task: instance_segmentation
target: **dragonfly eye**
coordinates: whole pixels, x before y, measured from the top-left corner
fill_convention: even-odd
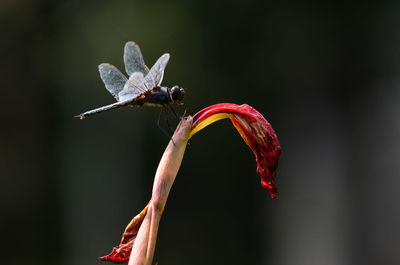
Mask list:
[[[184,89],[177,86],[175,86],[171,88],[171,96],[173,100],[174,101],[178,104],[183,100],[185,93]]]

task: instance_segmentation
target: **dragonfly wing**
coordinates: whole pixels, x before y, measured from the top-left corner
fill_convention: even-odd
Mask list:
[[[163,77],[165,68],[169,60],[170,56],[167,52],[166,54],[162,55],[153,66],[145,77],[144,84],[147,89],[151,89],[161,84]]]
[[[144,87],[144,78],[143,73],[139,72],[134,72],[126,83],[122,91],[118,93],[120,94],[118,96],[120,102],[133,99],[145,92],[148,90]]]
[[[123,90],[123,89],[127,81],[127,79],[116,67],[112,65],[107,63],[102,63],[104,64],[100,64],[98,68],[99,68],[100,76],[105,85],[107,90],[115,97],[118,102],[119,100],[118,94]]]
[[[128,75],[130,76],[135,72],[142,72],[144,76],[149,72],[149,68],[145,65],[143,57],[140,48],[136,43],[131,41],[132,42],[127,42],[124,49],[124,58],[125,68]]]

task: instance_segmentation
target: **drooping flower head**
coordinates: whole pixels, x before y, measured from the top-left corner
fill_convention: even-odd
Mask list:
[[[240,134],[246,143],[252,150],[256,158],[257,166],[257,173],[261,176],[261,185],[270,192],[272,198],[276,198],[277,194],[277,190],[274,179],[276,175],[276,171],[278,166],[278,162],[281,150],[276,134],[272,127],[264,117],[257,111],[248,105],[239,105],[228,103],[222,103],[220,104],[212,105],[200,111],[193,116],[192,130],[190,134],[190,137],[205,127],[214,122],[226,118],[230,118],[233,124]]]

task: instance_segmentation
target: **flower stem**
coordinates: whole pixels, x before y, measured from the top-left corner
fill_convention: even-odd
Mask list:
[[[188,141],[192,123],[191,116],[185,119],[182,119],[176,130],[163,155],[156,171],[152,195],[148,211],[138,232],[135,244],[133,246],[128,265],[151,265],[156,244],[157,235],[159,224],[170,190],[175,179],[181,164],[186,147]]]

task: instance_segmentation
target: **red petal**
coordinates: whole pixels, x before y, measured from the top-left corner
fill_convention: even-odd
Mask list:
[[[193,117],[193,123],[194,125],[200,121],[198,120],[203,120],[210,116],[214,114],[221,113],[231,113],[236,112],[239,105],[230,103],[221,103],[213,105],[203,109],[195,114]]]
[[[130,254],[131,253],[134,241],[133,239],[130,243],[124,245],[122,244],[116,247],[113,247],[113,249],[111,253],[105,256],[99,258],[100,260],[105,261],[110,261],[114,263],[119,264],[127,262],[129,260]]]

